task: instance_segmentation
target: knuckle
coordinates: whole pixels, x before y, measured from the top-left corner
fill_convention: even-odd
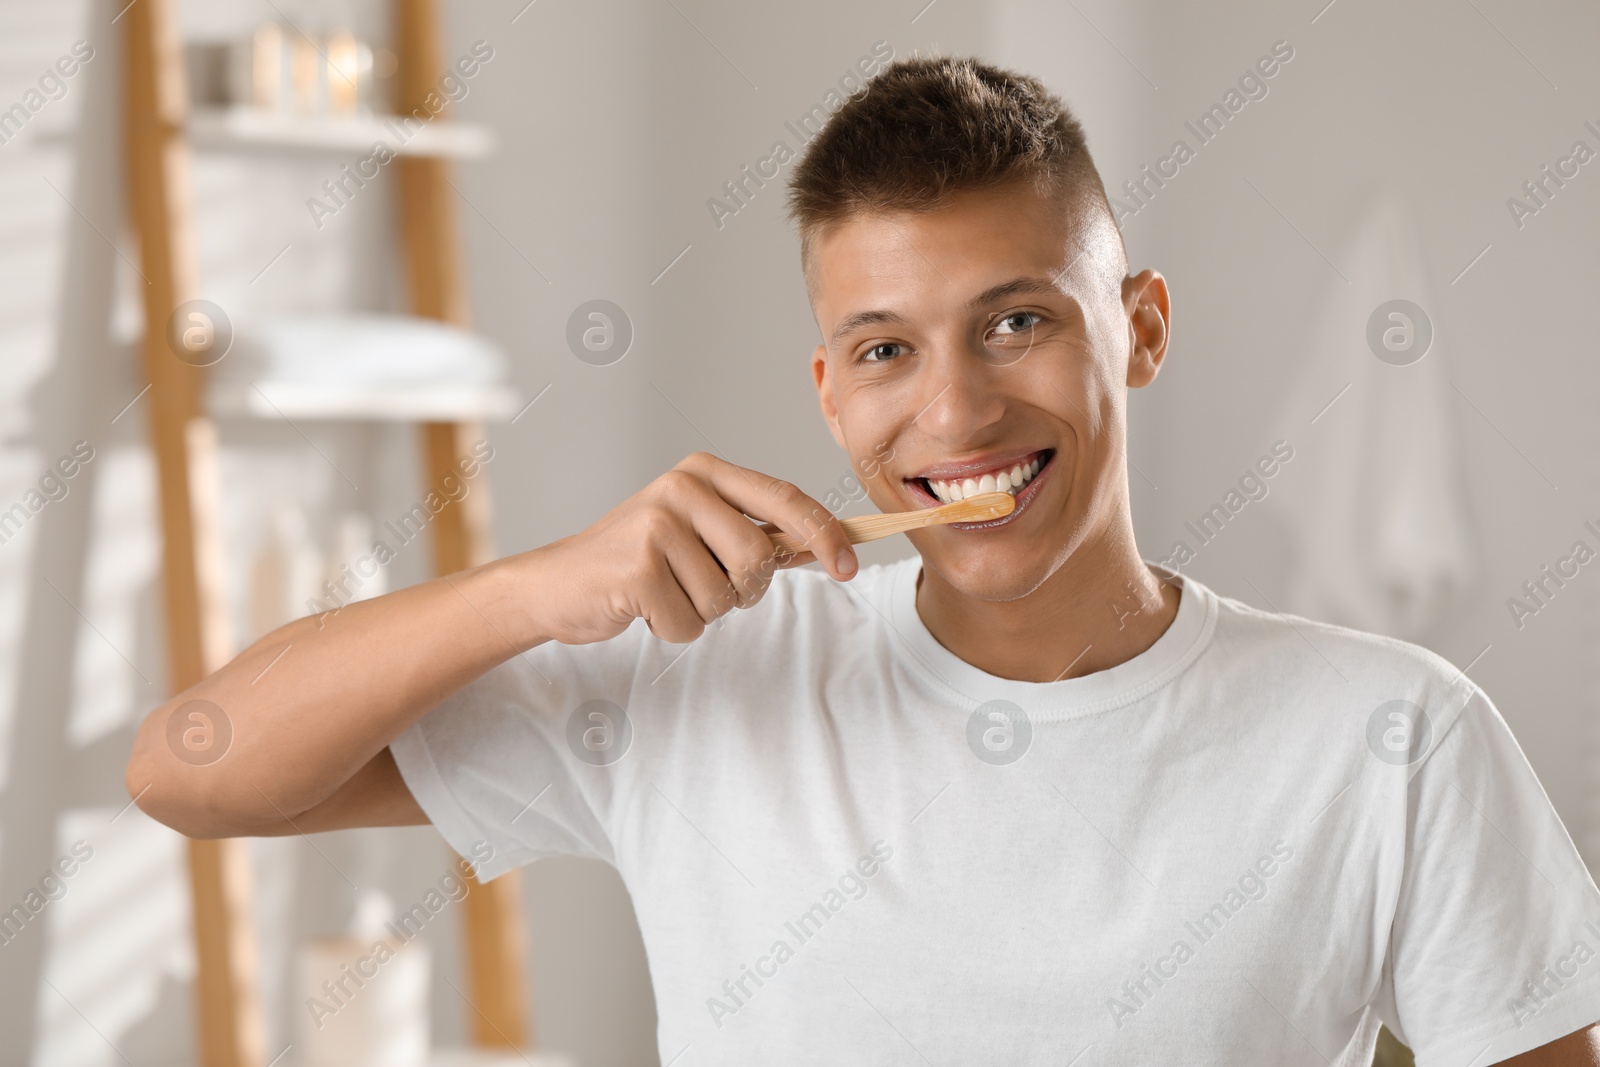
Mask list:
[[[666,508],[658,504],[651,504],[643,509],[638,519],[643,542],[652,546],[658,546],[670,537],[677,527],[677,517]]]
[[[703,634],[706,624],[698,618],[691,619],[663,618],[649,621],[649,627],[653,634],[665,641],[676,644],[685,644],[693,642]]]
[[[807,541],[816,536],[826,539],[838,534],[842,537],[842,529],[834,515],[818,503],[807,509],[802,516],[801,522]]]
[[[623,567],[621,577],[624,589],[645,593],[657,587],[663,579],[666,568],[665,558],[656,552],[644,551],[638,553]]]
[[[745,585],[742,606],[749,607],[760,601],[770,586],[771,578],[752,577]]]
[[[772,487],[772,491],[780,505],[790,508],[802,508],[808,501],[806,495],[795,485],[786,481],[775,481]]]
[[[735,598],[735,606],[748,606],[758,600],[765,587],[767,580],[762,574],[758,565],[739,569],[737,578],[730,584],[730,595]]]
[[[701,609],[701,616],[708,623],[713,622],[740,605],[742,598],[737,588],[730,582],[716,592],[707,606]]]
[[[682,595],[663,595],[649,602],[644,613],[649,629],[657,636],[672,643],[688,643],[699,637],[704,631],[706,624],[697,605]]]
[[[671,497],[680,496],[701,484],[697,475],[687,468],[680,465],[660,475],[653,484],[661,494]]]
[[[773,545],[764,539],[764,543],[758,546],[752,546],[751,551],[740,573],[749,581],[763,583],[768,582],[779,567],[779,556]]]
[[[743,535],[740,540],[738,561],[740,572],[753,570],[759,567],[763,561],[771,559],[776,553],[776,549],[770,538],[765,532],[751,524],[746,524],[747,528],[741,531]]]

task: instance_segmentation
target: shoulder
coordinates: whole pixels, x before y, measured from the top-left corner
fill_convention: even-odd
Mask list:
[[[1363,703],[1405,699],[1433,710],[1453,703],[1458,707],[1479,690],[1456,665],[1434,651],[1413,642],[1282,611],[1265,610],[1207,589],[1216,604],[1217,619],[1213,645],[1215,652],[1229,668],[1250,679],[1275,679],[1287,685],[1338,691]]]
[[[1332,775],[1323,785],[1328,796],[1341,795],[1344,784],[1362,779],[1364,802],[1402,820],[1408,810],[1408,784],[1428,766],[1434,782],[1471,781],[1502,771],[1514,778],[1526,767],[1519,746],[1487,693],[1460,667],[1438,653],[1413,642],[1282,611],[1265,610],[1215,593],[1217,620],[1202,684],[1214,707],[1223,706],[1235,739],[1252,739],[1300,776]]]

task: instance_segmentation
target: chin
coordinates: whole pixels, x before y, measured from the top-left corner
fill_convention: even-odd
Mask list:
[[[935,543],[936,531],[915,531],[911,538],[921,555],[925,570],[937,574],[942,581],[964,597],[982,601],[1003,602],[1018,600],[1033,593],[1059,568],[1062,558],[1042,556],[1035,551],[1018,551],[1023,546],[1016,546],[1010,551],[991,551],[979,545],[957,547]]]

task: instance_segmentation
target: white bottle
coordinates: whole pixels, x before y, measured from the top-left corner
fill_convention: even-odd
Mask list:
[[[393,906],[383,893],[363,893],[347,936],[310,939],[301,949],[299,961],[299,996],[297,1002],[299,1062],[306,1067],[427,1067],[430,1047],[429,1010],[430,953],[427,944],[402,940],[393,933]]]
[[[372,519],[365,513],[352,511],[342,515],[337,526],[334,551],[328,562],[323,589],[342,603],[349,603],[383,594],[388,588],[385,566],[374,549],[376,543]]]
[[[257,638],[288,622],[317,610],[310,602],[318,596],[325,563],[310,536],[306,517],[299,505],[281,499],[272,510],[252,569],[249,606],[251,638]]]

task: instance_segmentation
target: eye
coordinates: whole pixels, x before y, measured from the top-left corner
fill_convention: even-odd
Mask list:
[[[1035,312],[1029,311],[1014,311],[1002,317],[990,332],[1004,336],[1020,334],[1029,332],[1042,320],[1043,316]]]
[[[861,362],[885,362],[895,358],[900,354],[898,350],[903,346],[895,343],[885,342],[873,346],[864,352],[860,358]]]

